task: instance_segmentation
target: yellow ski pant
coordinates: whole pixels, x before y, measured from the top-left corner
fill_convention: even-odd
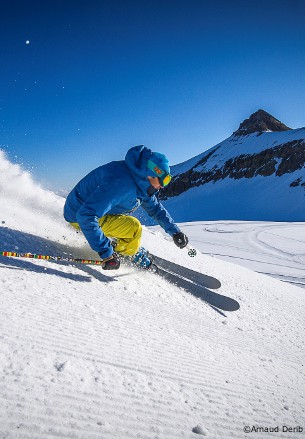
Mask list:
[[[137,218],[127,215],[105,215],[98,220],[100,226],[106,236],[110,238],[116,238],[117,242],[115,249],[115,251],[125,256],[131,256],[138,252],[140,245],[142,233],[142,226],[140,222]],[[73,227],[80,231],[82,231],[78,223],[70,223]]]

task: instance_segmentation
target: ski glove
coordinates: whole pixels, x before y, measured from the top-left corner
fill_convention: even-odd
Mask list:
[[[175,233],[173,236],[174,243],[181,249],[187,246],[188,242],[188,239],[186,235],[182,232],[177,232],[179,233]]]
[[[119,269],[120,265],[120,260],[117,254],[115,253],[113,253],[113,255],[105,261],[102,267],[105,270],[114,270]],[[100,253],[99,255],[101,256]]]

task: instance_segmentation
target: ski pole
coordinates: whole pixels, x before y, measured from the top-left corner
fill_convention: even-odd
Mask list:
[[[6,252],[0,252],[0,256],[10,257],[29,258],[34,259],[49,260],[58,262],[60,261],[69,262],[73,262],[82,264],[99,265],[103,265],[104,262],[100,260],[95,260],[78,258],[74,258],[70,257],[70,258],[58,256],[44,255],[40,254],[24,253],[9,252],[5,251]]]
[[[81,264],[92,265],[102,265],[105,263],[100,260],[96,260],[88,259],[67,257],[47,255],[28,253],[21,253],[6,251],[2,251],[4,252],[0,252],[0,256],[8,257],[23,258],[27,258],[44,260],[48,260],[58,262],[62,261],[65,262],[72,262]],[[190,257],[196,257],[197,253],[196,249],[186,246],[186,248]]]

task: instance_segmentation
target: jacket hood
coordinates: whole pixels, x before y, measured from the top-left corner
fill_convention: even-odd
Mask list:
[[[150,184],[147,178],[147,163],[150,158],[153,154],[151,150],[143,145],[139,145],[129,149],[126,155],[125,159],[125,163],[128,169],[129,170],[134,181],[141,191],[142,195],[147,196],[148,192],[147,193]]]

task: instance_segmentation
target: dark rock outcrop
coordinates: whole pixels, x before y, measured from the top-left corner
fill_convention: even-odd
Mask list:
[[[216,152],[218,148],[214,149],[189,170],[174,177],[170,185],[160,193],[160,199],[166,199],[180,194],[193,187],[200,186],[212,182],[214,183],[225,178],[237,179],[246,178],[252,178],[258,176],[263,176],[265,177],[273,175],[279,177],[285,174],[294,172],[305,167],[305,140],[295,140],[275,147],[266,149],[256,154],[243,154],[229,159],[220,167],[215,166],[211,169],[205,168],[201,171],[195,170],[199,165],[203,165],[208,162],[209,158]],[[290,185],[294,187],[299,185],[303,186],[302,182],[297,180]]]
[[[236,136],[240,136],[247,135],[253,133],[259,133],[269,131],[277,132],[291,130],[291,129],[274,117],[265,111],[260,109],[254,113],[247,119],[244,120],[240,125],[238,130],[233,133]]]

